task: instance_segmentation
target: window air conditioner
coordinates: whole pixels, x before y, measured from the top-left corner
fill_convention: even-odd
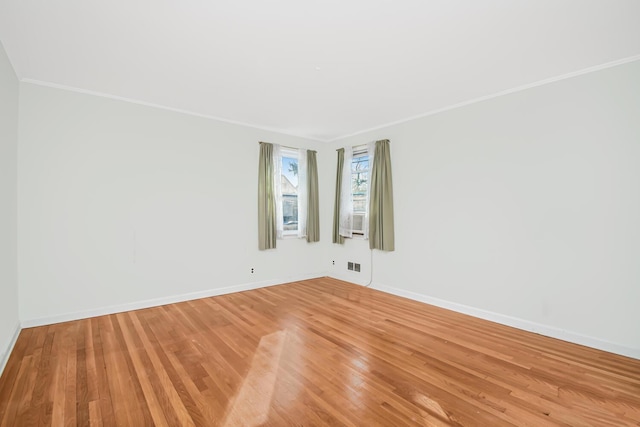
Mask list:
[[[353,217],[353,221],[352,232],[355,233],[360,233],[360,234],[364,233],[364,220],[365,216],[364,213],[354,213]]]

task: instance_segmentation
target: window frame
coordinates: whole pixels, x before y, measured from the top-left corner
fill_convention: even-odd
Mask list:
[[[369,152],[366,146],[361,146],[353,148],[350,168],[351,172],[351,196],[353,205],[352,220],[352,230],[351,228],[352,238],[360,238],[364,239],[366,228],[364,222],[368,217],[368,212],[369,208],[368,203],[368,194],[369,190],[371,169]],[[364,173],[366,173],[366,187],[364,191],[364,210],[355,210],[355,194],[353,190],[353,186],[354,174],[364,172],[354,172],[354,164],[361,162],[361,158],[367,158],[367,167]],[[358,229],[354,228],[356,216],[362,218],[362,227]]]
[[[281,207],[283,215],[282,234],[282,238],[294,238],[298,237],[300,224],[299,217],[295,229],[285,229],[285,225],[286,225],[284,217],[285,205],[285,194],[282,190],[282,176],[284,176],[284,165],[283,163],[285,158],[295,160],[295,161],[299,168],[299,164],[298,150],[281,146],[280,149],[280,155],[278,160],[280,163],[282,175],[277,182],[280,187],[280,192],[282,199],[282,207]],[[298,190],[300,183],[298,180],[298,185],[296,188],[296,214],[299,215],[299,210],[298,205],[299,201],[298,197],[299,195]]]

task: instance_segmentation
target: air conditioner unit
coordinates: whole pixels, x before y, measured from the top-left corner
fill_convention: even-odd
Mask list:
[[[354,213],[353,218],[352,232],[355,233],[359,234],[363,234],[364,232],[364,223],[365,217],[364,213]]]

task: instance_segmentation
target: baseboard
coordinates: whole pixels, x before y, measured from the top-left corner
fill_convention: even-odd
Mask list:
[[[0,376],[1,376],[8,361],[12,351],[16,343],[21,330],[20,324],[16,324],[14,332],[12,337],[8,343],[6,349],[2,349],[3,353],[0,353]]]
[[[326,271],[321,273],[297,276],[287,276],[277,279],[243,284],[172,296],[152,299],[117,305],[109,306],[88,310],[66,313],[58,315],[31,319],[23,319],[21,323],[23,328],[40,326],[76,320],[153,307],[192,300],[262,288],[285,283],[311,279],[326,276]]]
[[[640,359],[640,349],[628,347],[563,329],[526,320],[469,306],[405,290],[379,284],[375,284],[370,287],[384,292],[447,309],[497,323],[546,336],[629,357],[637,359]]]

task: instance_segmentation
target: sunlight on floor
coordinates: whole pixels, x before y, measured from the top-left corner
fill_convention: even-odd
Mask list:
[[[442,420],[447,422],[449,421],[453,421],[447,412],[443,409],[439,403],[425,395],[416,391],[414,394],[414,402],[433,415]]]
[[[287,331],[279,331],[262,337],[253,359],[249,371],[226,416],[223,426],[241,426],[254,427],[262,424],[267,421],[282,351],[287,335]]]

